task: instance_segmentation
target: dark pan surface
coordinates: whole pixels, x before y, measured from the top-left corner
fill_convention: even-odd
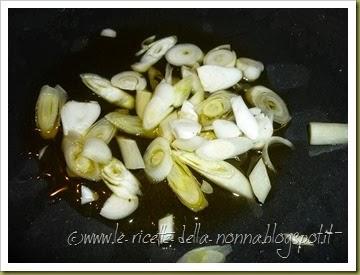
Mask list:
[[[212,219],[202,220],[200,234],[237,233],[265,234],[269,223],[272,229],[277,223],[277,233],[298,231],[309,234],[318,232],[322,223],[325,229],[344,232],[331,238],[330,244],[302,248],[298,254],[295,247],[287,258],[280,258],[275,249],[283,248],[282,256],[287,254],[288,244],[233,244],[233,252],[228,258],[228,262],[347,262],[347,146],[330,147],[331,153],[323,148],[308,146],[306,127],[309,121],[347,122],[347,10],[335,9],[230,9],[213,10],[205,9],[168,10],[158,9],[121,10],[67,9],[61,10],[13,9],[9,12],[9,262],[175,262],[185,251],[199,245],[173,243],[171,247],[164,248],[154,244],[81,245],[69,246],[66,241],[70,233],[76,231],[86,233],[114,233],[115,225],[106,224],[99,220],[81,215],[65,201],[50,203],[46,198],[47,183],[34,179],[39,169],[37,162],[29,159],[26,153],[30,148],[33,122],[33,110],[39,88],[45,83],[61,85],[81,88],[78,73],[93,68],[93,72],[106,75],[125,69],[131,60],[117,60],[118,52],[112,59],[107,51],[116,51],[116,47],[133,48],[127,51],[130,55],[136,51],[140,41],[151,34],[163,35],[176,34],[182,42],[192,42],[199,45],[206,51],[219,44],[230,43],[239,55],[261,60],[266,66],[265,83],[280,94],[288,104],[293,120],[283,135],[295,143],[296,149],[292,154],[286,154],[286,161],[279,161],[281,171],[273,183],[273,188],[265,205],[261,208],[228,209],[226,193],[220,190],[214,195],[224,199],[224,204],[219,204]],[[120,43],[114,44],[105,43],[106,48],[89,61],[82,63],[76,61],[91,51],[95,43],[103,43],[96,35],[106,26],[118,30]],[[181,220],[177,227],[181,233],[181,224],[186,223],[186,235],[192,234],[197,220]],[[136,233],[144,228],[134,226]]]

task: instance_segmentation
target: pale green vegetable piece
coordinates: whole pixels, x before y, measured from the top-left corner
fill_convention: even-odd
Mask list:
[[[266,142],[262,150],[262,156],[265,164],[268,168],[274,172],[276,172],[276,170],[270,159],[268,152],[268,147],[276,143],[282,144],[288,147],[293,150],[294,150],[294,145],[288,140],[284,138],[277,136],[273,136]]]
[[[331,123],[313,122],[309,122],[310,145],[325,145],[344,144],[348,143],[348,124],[342,123]]]
[[[127,198],[123,198],[119,197],[114,194],[112,194],[105,202],[99,214],[105,218],[109,219],[110,220],[117,220],[122,219],[130,215],[138,208],[139,202],[137,197]]]
[[[85,139],[85,144],[84,142],[83,150],[81,154],[87,158],[96,162],[100,164],[104,164],[108,163],[111,159],[112,158],[112,154],[109,147],[108,146],[104,141],[98,138],[87,138],[89,139]]]
[[[116,127],[110,122],[105,118],[103,118],[99,120],[94,124],[93,124],[87,133],[85,137],[86,139],[89,138],[98,138],[102,140],[106,143],[108,144],[112,139],[115,135],[116,131]]]
[[[116,87],[120,89],[128,90],[132,91],[139,90],[143,90],[146,88],[147,84],[146,80],[140,73],[132,71],[125,71],[114,75],[111,79],[111,84]]]
[[[141,169],[145,168],[145,165],[142,156],[135,140],[129,139],[122,137],[117,137],[116,139],[120,148],[122,158],[127,169]]]
[[[159,136],[161,136],[165,138],[170,142],[174,140],[174,137],[171,126],[171,122],[179,118],[178,117],[177,111],[173,111],[172,113],[168,115],[165,119],[162,120],[159,126]]]
[[[138,90],[136,93],[136,106],[135,104],[136,114],[140,117],[138,118],[143,119],[144,112],[147,105],[150,101],[152,96],[152,93],[148,91],[144,90],[140,91]]]
[[[264,163],[261,157],[254,167],[252,171],[249,176],[250,183],[253,191],[258,200],[262,203],[264,203],[268,194],[269,193],[271,189],[271,185],[269,177]]]
[[[204,62],[202,62],[206,65],[216,65],[226,67],[234,67],[236,63],[236,55],[235,51],[231,51],[229,45],[223,45],[213,49],[206,54],[204,58]]]
[[[177,262],[180,263],[221,263],[225,262],[226,258],[226,256],[230,254],[232,251],[232,249],[230,245],[218,246],[220,245],[216,245],[214,246],[207,246],[194,249],[189,251],[180,258]]]
[[[167,62],[175,66],[182,66],[184,65],[188,66],[192,66],[197,63],[201,61],[203,57],[203,53],[201,49],[197,46],[193,44],[187,43],[183,43],[185,44],[178,44],[170,49],[166,54],[166,58]]]
[[[243,78],[248,81],[253,81],[259,78],[261,73],[264,69],[264,64],[259,61],[258,61],[251,59],[242,57],[237,59],[236,63],[236,67],[241,70],[243,74]]]

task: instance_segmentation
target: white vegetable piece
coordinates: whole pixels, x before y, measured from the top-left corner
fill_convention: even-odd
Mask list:
[[[236,67],[242,71],[244,79],[248,81],[253,81],[259,78],[259,77],[261,73],[264,69],[264,64],[259,61],[254,60],[252,59],[240,57],[236,62]]]
[[[171,126],[171,121],[178,119],[178,116],[177,111],[174,111],[170,114],[160,122],[159,127],[159,136],[166,138],[169,142],[172,142],[174,139],[174,137]]]
[[[121,89],[133,91],[138,90],[143,90],[145,89],[147,84],[146,80],[140,73],[132,71],[126,71],[115,75],[111,78],[111,83],[112,85]]]
[[[196,112],[193,104],[186,100],[185,100],[182,105],[181,109],[178,114],[179,118],[185,118],[190,119],[196,121],[198,121],[198,115]]]
[[[167,51],[175,45],[177,41],[177,37],[175,36],[169,36],[154,42],[150,44],[148,49],[139,62],[136,63],[131,66],[134,71],[141,72],[146,72],[150,67],[156,63],[165,55]]]
[[[254,116],[257,122],[259,128],[259,132],[258,137],[255,141],[254,145],[254,149],[261,149],[269,139],[270,139],[273,134],[273,122],[271,118],[263,113],[259,108],[255,107],[248,110],[250,110],[250,111]]]
[[[270,180],[266,170],[266,167],[261,157],[253,169],[249,176],[250,183],[254,193],[258,200],[262,203],[264,203],[269,192],[270,192],[271,186]]]
[[[87,102],[69,101],[61,108],[61,118],[63,129],[64,135],[66,135],[70,132],[74,132],[83,136],[86,132],[97,119],[99,117],[101,110],[100,105],[95,101]]]
[[[215,48],[210,51],[205,55],[203,63],[206,65],[217,65],[225,67],[234,67],[236,63],[236,55],[235,51],[231,51],[230,49],[230,45],[222,45],[220,46]]]
[[[201,189],[203,193],[208,194],[212,194],[213,192],[213,188],[207,181],[203,180],[201,185]]]
[[[120,148],[121,154],[126,168],[131,169],[144,169],[145,165],[142,156],[135,140],[129,139],[122,137],[116,137],[117,141]]]
[[[200,136],[195,136],[189,139],[177,139],[172,142],[172,147],[176,149],[185,151],[189,152],[193,152],[200,147],[203,143],[207,142],[208,141],[204,138]]]
[[[83,156],[96,162],[101,164],[105,164],[111,161],[112,157],[112,154],[110,149],[107,144],[102,140],[98,138],[89,138],[85,140],[85,141],[82,153]]]
[[[219,139],[211,140],[204,143],[196,150],[196,153],[199,157],[210,160],[223,160],[233,158],[250,150],[253,146],[253,141],[245,137],[233,137],[235,138]]]
[[[115,38],[117,36],[117,32],[114,30],[110,28],[106,28],[102,30],[100,34],[102,36],[106,37]]]
[[[189,251],[182,256],[177,262],[180,263],[221,263],[225,262],[226,258],[226,256],[230,254],[232,251],[232,249],[230,245],[218,246],[220,245],[216,245],[214,246],[207,246],[194,249]]]
[[[249,138],[254,140],[258,138],[259,132],[259,127],[256,120],[249,110],[241,96],[237,96],[232,98],[231,99],[231,104],[237,125],[244,134]]]
[[[174,216],[171,214],[169,214],[164,217],[160,219],[159,218],[158,224],[159,242],[160,244],[164,243],[168,243],[174,239],[175,230],[174,229]]]
[[[310,145],[325,145],[344,144],[348,143],[348,124],[342,123],[329,123],[313,122],[309,122]]]
[[[92,202],[96,200],[97,200],[97,194],[91,190],[91,189],[84,185],[81,185],[81,196],[80,200],[82,205]]]
[[[100,212],[100,215],[108,219],[113,220],[117,220],[122,219],[132,214],[138,207],[139,202],[137,197],[132,197],[127,199],[118,197],[114,194],[112,194],[105,202]]]
[[[183,43],[185,44],[179,44],[171,48],[166,54],[166,58],[167,62],[175,66],[192,66],[201,61],[203,57],[203,53],[201,49],[197,46],[193,44],[187,43]]]
[[[204,65],[197,68],[198,75],[204,90],[210,92],[210,93],[221,90],[226,89],[234,85],[241,80],[242,76],[242,72],[235,68],[230,68],[214,65]]]
[[[282,144],[294,150],[294,145],[288,140],[284,138],[277,136],[273,136],[266,142],[262,150],[262,155],[265,165],[270,169],[275,172],[276,172],[276,170],[270,159],[268,151],[269,146],[270,146],[275,143],[277,143]]]
[[[231,138],[240,136],[242,133],[238,126],[232,121],[225,120],[221,119],[217,119],[212,123],[213,129],[217,138]]]
[[[176,139],[190,139],[194,137],[200,133],[201,129],[201,125],[196,121],[190,119],[182,118],[184,119],[179,119],[171,121],[170,124],[174,135]]]

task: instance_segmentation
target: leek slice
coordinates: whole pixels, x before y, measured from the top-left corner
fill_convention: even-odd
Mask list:
[[[344,144],[348,143],[348,124],[342,123],[329,123],[313,122],[309,122],[310,145],[325,145]]]
[[[153,67],[150,67],[147,73],[148,73],[148,75],[150,86],[152,91],[154,91],[159,83],[164,79],[164,77],[160,71]]]
[[[203,126],[207,126],[212,124],[214,120],[219,119],[227,119],[231,116],[232,110],[231,103],[230,99],[237,95],[226,91],[219,91],[212,94],[206,99],[195,107],[197,113],[198,113],[200,122]]]
[[[154,41],[156,37],[157,36],[153,35],[145,39],[141,42],[141,47],[142,49],[138,51],[135,55],[136,56],[137,56],[141,55],[147,51]]]
[[[278,136],[274,136],[270,138],[264,146],[262,152],[262,156],[265,164],[268,168],[274,172],[276,172],[276,170],[270,159],[268,152],[268,147],[275,143],[283,144],[293,150],[294,150],[294,145],[288,140],[284,138]]]
[[[63,137],[62,144],[62,149],[64,153],[64,157],[68,168],[71,173],[83,178],[94,181],[100,181],[100,169],[99,164],[81,155],[83,148],[83,139],[78,135],[74,133],[70,133]]]
[[[201,185],[201,189],[203,193],[208,194],[212,194],[213,192],[213,188],[207,181],[203,180]]]
[[[194,137],[198,134],[199,134],[201,130],[201,126],[198,122],[191,119],[181,118],[183,119],[177,119],[170,122],[171,127],[175,138],[180,139],[189,139]]]
[[[98,199],[98,194],[86,186],[85,185],[81,185],[81,196],[80,200],[82,205],[92,202]]]
[[[172,147],[176,149],[185,151],[189,152],[193,152],[197,149],[204,143],[207,141],[206,139],[200,136],[195,136],[189,139],[177,139],[172,142]]]
[[[276,93],[269,89],[263,86],[255,86],[249,89],[245,94],[248,101],[253,105],[261,109],[263,112],[272,116],[274,121],[282,125],[288,123],[291,119],[288,109],[285,103]]]
[[[60,113],[61,109],[66,101],[67,97],[67,93],[58,85],[54,88],[47,85],[44,85],[41,89],[37,100],[35,113],[35,120],[41,136],[46,139],[50,139],[55,137],[58,131],[60,124]]]
[[[237,125],[244,134],[251,139],[255,140],[258,138],[259,134],[259,127],[256,120],[249,110],[241,96],[238,96],[231,99],[231,104],[233,112],[235,116],[236,122]]]
[[[175,99],[174,97],[173,105],[174,107],[178,107],[182,105],[184,101],[188,98],[191,92],[192,88],[193,80],[192,76],[188,76],[188,77],[182,79],[174,85],[174,93]]]
[[[213,129],[215,133],[217,138],[232,138],[240,136],[242,133],[236,124],[232,121],[225,120],[221,119],[217,119],[212,123]]]
[[[102,36],[111,38],[115,38],[117,36],[117,32],[114,30],[110,28],[105,28],[107,29],[103,29],[100,34]]]
[[[190,102],[186,100],[182,103],[181,110],[178,112],[179,118],[183,118],[190,119],[196,121],[198,121],[198,115],[195,110],[194,105]]]
[[[253,145],[253,141],[245,137],[235,137],[232,138],[217,139],[205,142],[198,148],[196,150],[196,154],[201,158],[211,160],[223,160],[233,158],[248,151],[252,149]]]
[[[203,159],[196,155],[197,154],[181,151],[172,151],[173,155],[177,156],[181,160],[186,164],[211,181],[221,187],[231,192],[240,195],[252,200],[253,196],[252,190],[248,180],[240,171],[233,166],[227,162],[223,161],[212,161]]]
[[[126,168],[122,162],[116,158],[112,158],[110,162],[101,169],[101,178],[105,183],[117,196],[125,199],[132,198],[136,197],[137,195],[141,195],[140,184],[136,177],[128,170]]]
[[[85,102],[69,101],[61,108],[61,119],[63,128],[64,136],[72,132],[76,132],[77,134],[84,135],[89,129],[99,116],[101,111],[100,106],[97,101]]]
[[[139,202],[137,197],[129,198],[126,199],[124,198],[119,197],[114,194],[112,194],[105,202],[99,214],[105,218],[112,220],[117,220],[122,219],[132,214],[138,207]]]
[[[202,86],[199,78],[196,72],[193,70],[185,66],[182,66],[181,69],[182,78],[192,77],[192,92],[193,94],[189,100],[189,102],[193,104],[195,106],[199,104],[203,101],[205,96],[205,92]]]
[[[221,263],[225,262],[226,258],[226,256],[230,254],[232,251],[232,249],[230,245],[218,246],[220,245],[216,245],[214,246],[207,246],[194,249],[189,251],[182,256],[177,262],[180,263]]]
[[[203,209],[208,206],[208,203],[202,192],[200,188],[200,184],[197,180],[192,174],[188,167],[178,159],[175,157],[173,160],[173,165],[171,170],[167,177],[168,184],[179,199],[182,203],[192,211],[197,212]]]
[[[155,182],[159,182],[165,179],[168,175],[173,165],[173,162],[171,156],[171,151],[170,146],[168,140],[162,137],[158,137],[152,141],[147,148],[143,158],[145,163],[145,171],[148,176]]]
[[[254,145],[254,149],[261,149],[265,144],[271,137],[272,136],[274,131],[273,128],[273,123],[272,118],[271,118],[262,112],[259,108],[255,107],[248,110],[253,114],[253,115],[258,125],[259,130],[257,139],[255,141]]]
[[[262,203],[264,203],[269,192],[270,192],[271,186],[270,180],[266,170],[266,167],[261,157],[249,175],[249,177],[250,183],[253,191],[258,200]]]
[[[216,65],[226,67],[234,67],[236,62],[236,55],[235,51],[231,51],[229,45],[222,45],[220,46],[215,48],[211,50],[205,55],[203,64],[208,65]]]
[[[197,68],[197,72],[202,85],[205,91],[212,93],[221,90],[226,89],[231,87],[241,80],[242,76],[242,72],[238,69],[234,68],[229,68],[216,65],[204,65]]]
[[[177,111],[174,111],[170,114],[169,114],[166,118],[162,120],[159,126],[159,136],[161,136],[165,138],[170,142],[174,140],[174,137],[171,125],[171,122],[178,119],[178,116]]]
[[[141,169],[145,168],[145,165],[142,156],[135,140],[125,138],[121,137],[116,137],[117,141],[120,148],[121,154],[126,168],[131,169]]]
[[[84,73],[80,75],[80,76],[84,84],[92,91],[109,102],[121,107],[128,109],[134,108],[135,101],[133,97],[119,88],[113,86],[109,80],[98,75],[90,73]]]
[[[139,136],[147,138],[153,138],[157,136],[157,131],[156,129],[150,130],[146,130],[143,128],[143,124],[140,118],[139,117],[125,114],[123,114],[120,112],[115,111],[110,113],[105,116],[105,118],[109,121],[121,131],[132,135]]]
[[[105,118],[102,118],[94,124],[91,127],[87,133],[85,137],[85,139],[92,138],[97,138],[103,140],[106,144],[110,143],[116,132],[116,127],[110,122]]]
[[[116,87],[120,89],[128,90],[132,91],[139,90],[143,90],[146,88],[147,84],[146,80],[140,73],[132,71],[127,71],[114,75],[111,79],[111,84]]]
[[[174,227],[174,216],[171,214],[169,214],[164,217],[160,219],[159,218],[158,224],[159,242],[160,244],[164,243],[168,243],[174,239],[174,232],[175,234]]]
[[[87,158],[101,164],[105,164],[109,162],[111,160],[112,156],[110,149],[106,143],[102,140],[97,138],[89,138],[87,139],[86,139],[84,144],[82,153],[81,154]]]
[[[175,45],[177,41],[177,37],[175,36],[169,36],[154,42],[150,44],[148,49],[139,62],[136,63],[131,66],[134,71],[140,72],[142,73],[147,71],[150,67],[156,63],[165,55],[167,51]]]
[[[248,81],[253,81],[259,78],[259,77],[261,73],[264,69],[264,64],[259,61],[247,58],[239,58],[236,62],[236,67],[242,71],[244,79]]]
[[[144,112],[147,105],[150,102],[152,94],[151,92],[145,90],[139,91],[139,89],[136,93],[136,103],[135,108],[137,116],[138,115],[140,119],[143,119]]]
[[[181,66],[185,65],[188,66],[192,66],[197,63],[201,61],[203,57],[203,53],[201,49],[197,46],[193,44],[185,43],[183,44],[179,44],[173,47],[167,52],[165,57],[166,57],[167,62],[175,66]]]

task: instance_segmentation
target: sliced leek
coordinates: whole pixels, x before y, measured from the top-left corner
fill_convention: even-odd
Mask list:
[[[167,243],[173,240],[174,238],[175,233],[174,224],[174,215],[170,214],[164,217],[160,219],[159,218],[158,224],[159,242],[160,244],[165,243]]]
[[[81,196],[80,201],[82,205],[85,204],[92,202],[98,199],[98,194],[86,186],[85,185],[81,185]]]
[[[288,140],[284,138],[278,136],[274,136],[270,138],[264,146],[262,150],[262,156],[265,164],[268,168],[274,172],[276,172],[276,170],[270,159],[268,151],[269,146],[276,143],[285,145],[286,146],[293,150],[294,150],[294,145]]]
[[[208,65],[216,65],[226,67],[234,67],[236,63],[236,55],[235,51],[231,51],[229,46],[228,45],[225,45],[214,48],[205,55],[203,64]]]
[[[176,139],[190,139],[194,137],[199,134],[201,130],[201,126],[198,122],[191,119],[183,118],[179,119],[178,119],[171,121],[170,126],[171,124],[172,132]]]
[[[99,214],[105,218],[112,220],[117,220],[122,219],[132,214],[138,207],[139,202],[137,197],[127,198],[123,198],[119,197],[114,194],[112,194],[105,202]]]
[[[192,76],[188,76],[188,77],[182,79],[174,85],[174,93],[175,97],[173,102],[173,106],[176,107],[178,107],[182,105],[184,101],[188,98],[191,92],[192,88],[193,80]]]
[[[171,122],[178,119],[178,116],[177,111],[173,111],[172,113],[168,115],[165,119],[162,120],[159,126],[159,136],[161,136],[165,138],[170,142],[174,140],[175,136],[174,138],[173,131],[171,126]]]
[[[136,93],[136,103],[135,108],[137,116],[138,115],[140,119],[143,119],[144,112],[147,105],[151,99],[152,93],[148,91],[144,90],[139,91],[139,89]]]
[[[147,51],[154,41],[156,37],[156,35],[153,35],[145,39],[141,42],[141,47],[142,49],[137,52],[136,52],[135,56],[137,56],[141,55]]]
[[[221,263],[225,262],[226,258],[226,256],[230,254],[232,251],[232,249],[230,245],[218,246],[220,245],[216,245],[214,246],[207,246],[194,249],[189,251],[182,256],[177,262],[180,263]]]
[[[257,139],[255,141],[254,145],[254,149],[261,149],[269,139],[270,139],[273,134],[273,123],[272,118],[262,112],[259,108],[255,107],[249,110],[253,115],[258,125],[258,130],[259,130]]]
[[[102,140],[97,138],[89,138],[87,139],[86,139],[84,144],[82,153],[81,154],[87,158],[101,164],[105,164],[109,162],[111,160],[112,156],[110,149],[106,143]]]
[[[139,90],[143,90],[146,88],[147,84],[146,80],[140,73],[132,71],[127,71],[114,75],[111,79],[111,84],[116,87],[120,89],[128,90],[132,91]]]
[[[100,114],[101,110],[100,105],[95,101],[87,102],[69,101],[61,108],[61,118],[63,129],[64,135],[68,135],[70,132],[74,132],[78,134],[83,135],[87,132],[95,121],[96,121]]]
[[[125,133],[137,136],[139,136],[147,138],[153,138],[157,136],[157,131],[156,129],[150,130],[146,130],[143,128],[143,124],[140,118],[136,116],[129,115],[118,112],[115,111],[110,113],[105,116],[105,118],[113,124],[116,128]]]
[[[264,65],[259,61],[247,58],[239,58],[236,62],[236,67],[241,70],[243,74],[243,78],[248,81],[254,81],[259,78],[259,77],[261,73],[264,69]]]
[[[194,105],[190,102],[186,100],[185,100],[182,105],[180,111],[178,112],[179,118],[192,119],[190,120],[198,121],[198,115],[195,110]]]
[[[211,181],[221,187],[231,192],[240,195],[252,200],[253,196],[252,190],[248,180],[240,171],[233,166],[227,162],[223,161],[211,161],[203,159],[198,156],[194,153],[192,153],[181,151],[173,151],[171,152],[186,164]]]
[[[310,145],[325,145],[344,144],[348,143],[348,124],[342,123],[330,123],[314,122],[310,122],[309,125]]]
[[[157,86],[164,78],[164,77],[160,71],[153,67],[150,67],[147,73],[148,75],[150,87],[153,92]]]
[[[102,140],[107,144],[111,141],[114,136],[116,132],[116,127],[110,122],[105,118],[102,118],[94,124],[91,127],[87,133],[85,137],[86,139],[89,138],[98,138]]]
[[[131,170],[134,169],[141,169],[145,168],[145,165],[142,156],[135,140],[129,139],[122,137],[117,137],[116,139],[120,148],[121,154],[126,168]]]
[[[217,119],[212,123],[213,129],[215,133],[217,138],[231,138],[240,136],[242,133],[236,124],[232,121],[225,120],[221,119]]]
[[[151,142],[146,150],[143,158],[145,163],[145,171],[152,181],[159,182],[165,179],[168,175],[173,165],[171,154],[171,149],[168,140],[162,137],[158,137]]]
[[[264,203],[269,192],[270,192],[271,186],[270,180],[264,163],[262,159],[261,157],[249,175],[249,180],[254,194],[258,200],[262,203]]]
[[[58,131],[60,124],[60,112],[63,105],[64,105],[67,98],[67,94],[59,85],[54,88],[46,85],[41,88],[39,96],[37,100],[36,107],[36,113],[35,118],[37,127],[40,131],[41,136],[46,139],[50,139],[55,137]]]
[[[200,147],[207,141],[204,137],[199,136],[195,136],[189,139],[176,139],[171,143],[172,147],[176,149],[185,151],[189,152],[193,152]]]
[[[203,193],[208,194],[212,194],[213,192],[213,188],[207,181],[203,180],[201,185],[201,189]]]
[[[170,172],[167,177],[168,183],[171,188],[176,195],[182,203],[192,211],[197,212],[205,208],[208,204],[208,203],[202,192],[200,188],[200,184],[192,174],[188,167],[178,159],[175,156],[172,168]]]
[[[203,57],[203,53],[201,49],[197,46],[193,44],[186,43],[184,44],[178,44],[170,49],[166,54],[166,58],[167,62],[175,66],[182,66],[184,65],[188,66],[192,66],[196,63],[201,61]]]
[[[261,109],[265,113],[272,116],[274,121],[280,124],[284,124],[288,123],[291,119],[288,109],[285,103],[276,93],[269,89],[263,86],[258,85],[251,88],[245,93],[247,100],[253,105]]]
[[[242,72],[238,69],[234,68],[229,68],[216,65],[204,65],[197,68],[197,72],[202,85],[205,91],[212,93],[221,90],[229,88],[234,85],[241,80],[242,76]]]

